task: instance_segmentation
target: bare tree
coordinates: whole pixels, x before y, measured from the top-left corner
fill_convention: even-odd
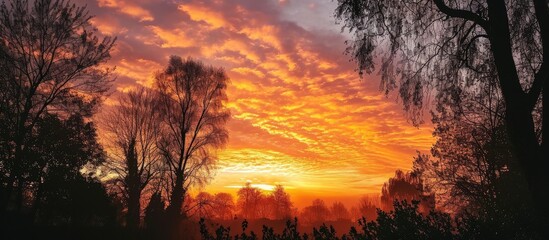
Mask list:
[[[330,215],[330,211],[323,200],[319,199],[315,199],[312,203],[312,205],[304,208],[301,212],[301,218],[303,222],[309,225],[318,225],[327,221]]]
[[[172,216],[180,216],[186,190],[193,185],[205,184],[209,179],[211,170],[216,160],[215,150],[224,146],[229,138],[225,125],[230,115],[225,105],[227,99],[225,91],[227,86],[228,79],[223,69],[207,66],[200,62],[190,59],[183,60],[179,57],[171,56],[167,69],[156,76],[156,83],[160,92],[163,115],[163,127],[162,137],[159,146],[168,170],[169,188],[169,205],[167,209],[168,214]]]
[[[364,196],[359,199],[359,204],[356,210],[358,211],[358,218],[362,218],[363,217],[365,218],[369,221],[375,220],[377,217],[377,209],[380,208],[380,197],[376,196],[375,197],[371,196]]]
[[[274,219],[274,211],[276,204],[273,195],[269,194],[268,195],[262,194],[259,199],[259,201],[256,208],[256,216],[261,219]]]
[[[26,157],[28,142],[32,137],[34,125],[47,112],[78,112],[84,116],[89,116],[101,97],[109,88],[108,70],[97,67],[109,58],[115,39],[108,37],[101,39],[95,36],[95,30],[90,24],[90,17],[85,7],[78,7],[66,1],[56,0],[10,0],[0,4],[0,117],[6,130],[0,139],[3,146],[7,146],[5,158],[1,159],[2,173],[5,178],[2,183],[7,189],[7,198],[15,194],[16,210],[21,208],[23,190],[30,179],[24,177],[26,166],[33,165],[32,160]]]
[[[214,212],[214,200],[214,196],[209,193],[205,192],[200,192],[195,198],[195,202],[196,206],[195,211],[195,215],[200,218],[212,219],[215,213]]]
[[[262,198],[264,197],[262,192],[257,188],[251,186],[249,182],[237,192],[238,198],[237,202],[239,209],[240,213],[244,219],[256,219],[258,216],[258,208]]]
[[[343,203],[339,202],[334,202],[331,208],[330,209],[331,218],[336,221],[349,220],[350,218],[350,213]]]
[[[143,88],[130,91],[120,96],[116,105],[105,114],[102,120],[103,128],[106,132],[106,137],[113,149],[112,159],[109,163],[109,167],[115,172],[117,176],[113,185],[123,197],[127,205],[127,211],[126,222],[127,226],[134,228],[139,227],[141,207],[141,196],[143,191],[159,170],[158,167],[159,153],[157,148],[157,144],[160,134],[160,116],[158,96],[154,91]]]
[[[292,212],[293,204],[291,201],[290,196],[284,189],[285,188],[281,185],[277,185],[274,190],[272,194],[274,203],[273,216],[276,219],[290,219],[291,217]]]
[[[397,170],[394,177],[391,178],[383,185],[380,198],[381,204],[381,208],[385,211],[390,211],[394,209],[393,205],[395,202],[407,201],[409,204],[413,201],[419,201],[419,209],[421,213],[427,214],[429,211],[434,210],[434,193],[427,192],[422,179],[419,174],[413,171],[411,172],[402,172],[401,170]]]

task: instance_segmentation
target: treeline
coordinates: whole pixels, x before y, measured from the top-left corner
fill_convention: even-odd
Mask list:
[[[329,205],[322,199],[315,199],[310,205],[300,209],[294,206],[290,194],[286,192],[282,185],[278,185],[271,191],[263,191],[248,182],[238,190],[236,201],[230,193],[219,193],[213,194],[206,192],[199,192],[195,196],[187,195],[185,200],[184,211],[187,216],[195,219],[226,220],[240,220],[244,219],[251,221],[259,219],[280,220],[288,220],[296,217],[300,219],[300,223],[310,226],[320,225],[328,221],[338,221],[355,222],[364,217],[370,220],[376,219],[378,209],[389,212],[394,209],[394,203],[402,201],[417,202],[418,211],[424,215],[435,209],[435,194],[424,191],[422,180],[412,172],[405,173],[397,169],[394,177],[390,178],[383,186],[380,194],[366,195],[357,200],[358,204],[351,206],[345,206],[342,202],[336,201]]]

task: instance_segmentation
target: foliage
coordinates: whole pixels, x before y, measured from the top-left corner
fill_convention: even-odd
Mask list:
[[[397,90],[405,108],[415,125],[423,121],[424,101],[431,99],[433,92],[436,105],[434,112],[435,122],[442,123],[435,133],[445,137],[445,128],[473,135],[472,139],[466,138],[445,152],[444,145],[457,139],[446,138],[436,144],[435,154],[456,159],[461,157],[459,145],[464,145],[465,163],[460,168],[458,164],[451,164],[459,174],[467,178],[463,187],[452,187],[452,191],[475,190],[475,186],[480,186],[480,192],[487,193],[484,180],[472,179],[485,177],[502,169],[495,165],[482,165],[469,163],[467,158],[480,152],[482,155],[474,156],[473,161],[483,161],[485,146],[489,141],[481,139],[494,134],[490,131],[503,126],[518,168],[508,166],[507,170],[524,177],[538,213],[538,220],[543,223],[540,229],[548,238],[549,206],[545,203],[549,196],[547,189],[549,179],[546,170],[549,166],[549,140],[548,114],[549,98],[549,57],[549,5],[543,0],[517,1],[467,1],[445,0],[395,1],[339,0],[335,15],[353,35],[348,51],[357,63],[361,75],[364,71],[371,74],[378,65],[382,81],[381,86],[387,92]],[[492,130],[477,132],[479,128],[471,128],[468,121],[486,124]],[[444,122],[454,115],[461,124]],[[480,140],[477,147],[469,148],[471,140]],[[472,168],[472,176],[466,176],[467,168]],[[506,156],[496,156],[491,163],[497,164],[498,158]],[[484,107],[495,113],[485,114]],[[505,124],[498,124],[500,116]]]
[[[375,239],[460,239],[449,215],[442,213],[433,211],[427,215],[422,215],[418,210],[418,202],[408,203],[404,201],[402,202],[395,202],[394,211],[386,212],[379,210],[379,214],[377,220],[368,222],[363,218],[358,221],[360,229],[352,227],[348,234],[338,235],[333,227],[323,224],[317,229],[313,227],[313,239],[326,240],[335,240],[340,239],[344,240]],[[263,225],[263,239],[276,240],[295,240],[308,239],[309,235],[299,233],[297,226],[297,218],[293,221],[287,221],[286,226],[281,233],[275,233],[272,228]],[[233,237],[230,234],[230,228],[226,228],[221,226],[217,229],[215,235],[211,235],[208,231],[205,220],[203,219],[199,222],[201,230],[202,239],[208,240],[213,239],[255,239],[255,235],[253,232],[249,235],[245,233]],[[247,221],[243,221],[244,232],[247,225]]]
[[[33,159],[35,164],[27,167],[26,182],[30,184],[29,189],[30,195],[27,201],[32,208],[32,217],[40,224],[64,225],[68,224],[77,225],[110,225],[114,224],[115,209],[102,184],[90,174],[87,178],[83,176],[81,170],[91,171],[105,160],[105,154],[97,141],[97,137],[94,125],[90,122],[86,123],[81,115],[72,115],[66,120],[59,119],[56,115],[47,114],[37,122],[35,137],[28,148],[28,158]]]
[[[214,235],[210,234],[206,225],[206,221],[202,218],[199,222],[201,236],[203,240],[254,240],[259,238],[252,230],[250,233],[245,232],[248,226],[248,221],[244,220],[242,223],[242,232],[239,236],[238,234],[231,236],[231,229],[220,226],[216,230]],[[275,233],[273,229],[267,226],[263,226],[262,233],[262,239],[267,240],[308,240],[308,234],[303,234],[303,235],[298,232],[298,227],[297,218],[295,218],[294,221],[288,220],[281,234]]]
[[[71,115],[75,113],[88,118],[110,86],[109,69],[103,69],[98,66],[108,60],[115,40],[108,37],[101,39],[96,36],[96,31],[90,24],[90,17],[85,7],[77,7],[65,1],[55,0],[18,1],[11,0],[0,3],[0,111],[1,131],[0,144],[3,153],[0,159],[0,184],[5,190],[0,210],[21,211],[24,202],[23,195],[31,184],[27,180],[28,170],[40,165],[39,158],[28,156],[32,142],[36,137],[38,123],[50,112]]]

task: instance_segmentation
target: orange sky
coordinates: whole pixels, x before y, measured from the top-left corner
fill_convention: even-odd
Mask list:
[[[152,85],[153,73],[166,66],[169,55],[191,56],[212,65],[224,67],[232,80],[228,90],[229,104],[233,117],[228,125],[230,140],[227,148],[219,151],[218,169],[212,182],[205,190],[212,192],[234,192],[247,181],[266,190],[275,184],[284,184],[299,207],[318,197],[331,201],[336,199],[349,203],[354,202],[357,196],[369,193],[379,193],[382,184],[398,169],[409,169],[416,150],[427,152],[434,140],[431,134],[432,127],[426,125],[416,128],[407,122],[401,107],[394,97],[385,97],[379,90],[379,82],[374,75],[360,81],[348,56],[344,55],[346,35],[341,33],[332,16],[336,4],[330,0],[200,0],[76,0],[77,4],[87,4],[91,14],[96,16],[92,21],[101,33],[118,36],[118,42],[109,65],[116,67],[115,91],[123,91],[139,84]]]

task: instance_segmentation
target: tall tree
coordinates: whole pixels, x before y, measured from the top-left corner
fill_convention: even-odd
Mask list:
[[[186,191],[190,186],[207,182],[210,176],[210,171],[214,165],[216,159],[215,150],[226,145],[228,135],[225,125],[230,115],[225,105],[227,100],[226,91],[228,79],[223,69],[210,66],[206,66],[202,63],[191,59],[184,60],[176,56],[172,56],[166,69],[156,76],[156,84],[159,90],[163,115],[162,137],[159,146],[163,158],[168,170],[170,193],[167,213],[172,216],[180,216],[184,198]]]
[[[505,123],[509,140],[513,147],[513,154],[517,158],[528,184],[540,216],[549,216],[549,205],[544,203],[549,197],[549,176],[544,172],[549,166],[549,139],[548,118],[549,91],[549,6],[546,0],[513,1],[467,1],[445,0],[396,1],[339,0],[336,15],[354,35],[348,50],[357,61],[360,72],[372,73],[375,65],[374,56],[381,53],[380,70],[383,90],[390,91],[397,89],[406,109],[416,124],[422,120],[423,99],[429,96],[432,88],[437,89],[436,101],[445,101],[456,97],[451,90],[453,86],[463,84],[476,85],[491,79],[497,79],[493,83],[499,85],[505,105]],[[542,114],[541,121],[536,122],[533,113],[537,107]],[[536,123],[543,133],[536,136]],[[379,45],[385,53],[375,50]]]
[[[126,223],[129,228],[138,228],[140,224],[141,201],[142,193],[159,170],[157,164],[159,160],[159,153],[157,149],[157,144],[160,134],[160,115],[158,98],[156,93],[151,90],[140,88],[139,89],[130,91],[119,96],[117,105],[108,110],[103,116],[103,129],[106,133],[105,137],[112,148],[112,160],[108,162],[109,168],[113,170],[117,177],[114,179],[113,186],[114,190],[118,192],[126,202],[127,210]]]
[[[7,148],[1,161],[3,181],[6,190],[5,199],[15,195],[15,208],[20,210],[23,191],[28,185],[24,178],[26,166],[32,165],[34,160],[26,156],[29,144],[33,137],[33,130],[36,124],[45,113],[51,111],[79,112],[82,116],[89,116],[103,94],[109,87],[108,70],[97,67],[107,60],[115,40],[109,37],[101,39],[95,36],[95,30],[90,24],[90,17],[85,7],[78,7],[66,1],[54,0],[8,0],[0,4],[0,117],[3,124],[2,146]],[[0,208],[5,209],[7,201],[1,201],[5,204]]]

